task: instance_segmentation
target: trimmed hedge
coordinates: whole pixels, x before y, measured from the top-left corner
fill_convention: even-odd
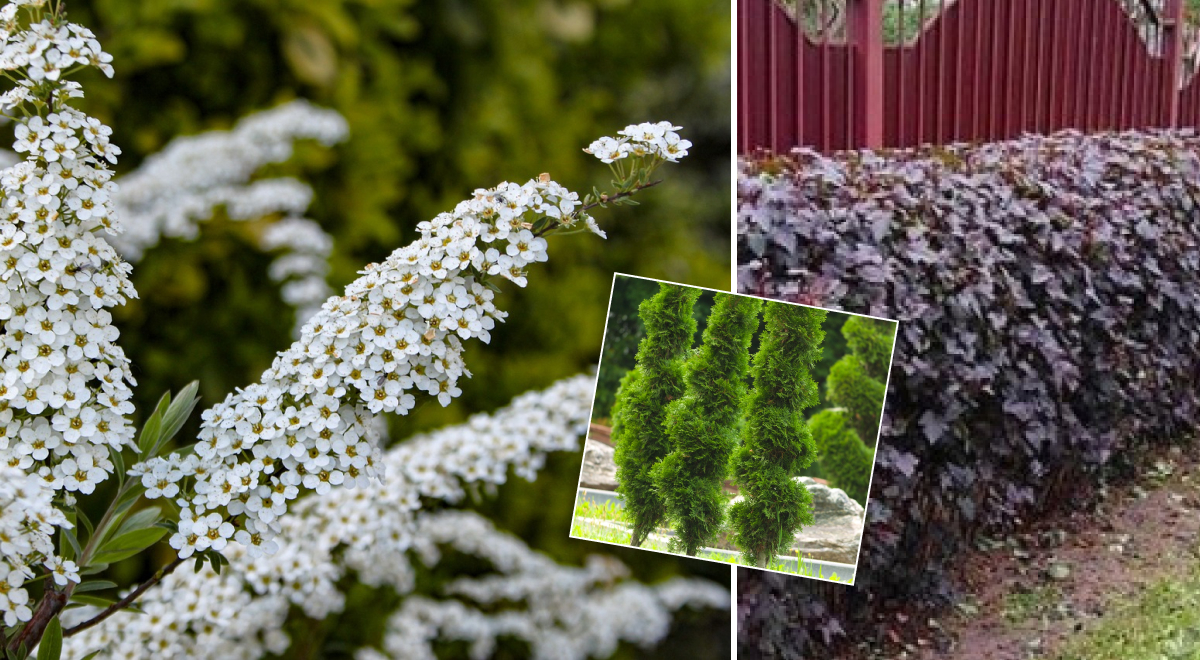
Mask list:
[[[1124,133],[1088,136],[1067,132],[1000,143],[821,156],[809,151],[742,164],[739,185],[739,291],[826,306],[901,320],[856,588],[838,593],[820,585],[750,575],[741,609],[745,639],[771,639],[797,618],[818,634],[788,637],[796,654],[808,643],[835,644],[843,627],[870,625],[879,609],[898,602],[947,602],[947,567],[978,532],[1004,530],[1020,515],[1042,512],[1061,500],[1077,507],[1090,496],[1085,486],[1115,454],[1193,434],[1200,402],[1196,379],[1200,366],[1200,138],[1185,132]]]

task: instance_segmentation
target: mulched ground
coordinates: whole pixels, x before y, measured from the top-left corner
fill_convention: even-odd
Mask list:
[[[1143,477],[1114,491],[1092,510],[1055,516],[1008,538],[982,541],[980,549],[964,558],[956,578],[963,592],[973,595],[939,619],[917,612],[895,614],[894,631],[887,648],[861,652],[863,658],[905,658],[917,660],[1023,660],[1050,657],[1066,637],[1088,628],[1116,597],[1136,594],[1149,584],[1171,575],[1180,575],[1196,562],[1200,548],[1200,459],[1195,451],[1175,448],[1147,459]]]

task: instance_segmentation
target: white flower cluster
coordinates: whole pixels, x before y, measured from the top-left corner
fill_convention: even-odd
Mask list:
[[[260,236],[259,247],[266,252],[282,251],[270,268],[270,277],[283,285],[282,298],[296,310],[296,333],[332,293],[325,280],[333,240],[314,222],[300,216],[310,205],[313,193],[309,186],[290,177],[250,180],[263,165],[286,161],[292,154],[294,141],[308,138],[328,146],[345,139],[349,127],[338,113],[298,100],[243,118],[231,131],[216,131],[173,140],[165,149],[119,180],[120,188],[113,200],[127,230],[115,244],[120,253],[138,262],[145,251],[164,237],[194,239],[200,222],[210,219],[215,209],[223,206],[228,217],[237,221],[260,220],[281,213],[284,218],[268,224]]]
[[[79,582],[76,566],[55,556],[52,537],[56,527],[72,528],[62,512],[52,505],[53,492],[37,476],[29,475],[17,468],[0,464],[0,613],[6,627],[16,626],[18,622],[31,620],[32,612],[29,595],[23,585],[35,575],[32,567],[41,564],[53,573],[56,584],[66,584],[67,580]]]
[[[130,268],[101,236],[118,232],[112,200],[116,190],[108,166],[121,151],[109,142],[110,128],[67,105],[69,99],[80,95],[77,84],[60,80],[60,68],[96,65],[109,74],[108,59],[86,28],[43,20],[20,30],[16,3],[0,8],[0,68],[20,82],[0,103],[16,115],[15,149],[25,159],[0,173],[0,323],[4,324],[0,348],[0,462],[38,475],[53,489],[89,493],[113,471],[108,448],[120,450],[135,434],[125,416],[133,411],[129,362],[116,342],[119,334],[107,309],[137,295],[128,278]]]
[[[120,179],[120,192],[114,198],[126,231],[115,244],[119,251],[135,262],[141,259],[143,252],[164,237],[192,239],[198,234],[198,223],[211,218],[214,208],[225,207],[231,218],[237,220],[257,219],[276,212],[291,216],[305,212],[312,198],[312,190],[306,185],[293,179],[265,179],[246,184],[263,165],[285,161],[292,156],[294,141],[311,138],[327,146],[345,139],[348,129],[345,121],[337,112],[318,108],[305,101],[299,100],[243,118],[230,131],[216,131],[174,139],[160,152],[148,158],[139,168]]]
[[[314,221],[297,217],[289,217],[268,225],[262,233],[259,246],[265,251],[280,251],[284,252],[270,266],[269,274],[272,280],[283,283],[281,294],[283,301],[296,309],[296,320],[295,333],[297,337],[304,324],[319,311],[321,304],[333,293],[325,280],[328,270],[328,259],[332,251],[333,239]]]
[[[493,291],[484,284],[490,275],[526,285],[525,267],[547,259],[545,238],[535,237],[525,216],[535,214],[569,226],[586,214],[577,211],[578,196],[544,176],[523,185],[503,183],[493,189],[481,189],[450,212],[418,225],[421,239],[394,252],[383,264],[371,264],[342,296],[330,298],[302,329],[300,339],[278,357],[260,382],[234,394],[202,415],[204,420],[194,454],[153,459],[132,469],[149,488],[147,496],[179,496],[181,527],[169,540],[182,556],[224,545],[231,536],[257,552],[279,533],[278,519],[303,488],[324,494],[336,485],[363,486],[382,475],[376,443],[364,421],[376,413],[406,413],[416,404],[415,393],[426,392],[445,406],[461,392],[456,381],[465,374],[461,341],[476,337],[487,343],[495,323],[506,315],[493,305]],[[237,524],[211,513],[223,509]],[[193,488],[181,493],[179,484],[188,479]]]
[[[6,107],[13,107],[36,96],[34,88],[44,81],[59,82],[63,72],[78,65],[98,68],[108,77],[113,77],[112,56],[103,51],[94,34],[86,28],[75,24],[57,25],[45,20],[23,28],[18,24],[18,12],[22,6],[38,7],[45,3],[28,0],[13,0],[0,10],[0,70],[21,72],[18,86],[6,93],[0,101]]]
[[[340,489],[324,497],[308,497],[279,520],[283,530],[272,558],[256,556],[236,545],[225,550],[231,564],[219,576],[206,569],[197,575],[183,567],[138,600],[146,615],[119,614],[65,641],[65,658],[103,649],[110,658],[257,658],[266,650],[280,654],[289,644],[280,629],[290,607],[299,607],[309,618],[320,619],[343,610],[344,598],[337,585],[351,571],[366,585],[391,587],[401,594],[411,594],[415,585],[407,551],[417,546],[428,561],[434,561],[432,544],[447,543],[489,559],[502,573],[536,565],[547,583],[581,585],[580,577],[605,571],[616,577],[623,573],[615,563],[583,570],[559,567],[472,515],[455,513],[424,516],[418,511],[420,498],[458,502],[475,483],[503,483],[510,465],[522,476],[533,479],[547,451],[574,450],[586,427],[595,379],[582,375],[561,381],[544,391],[526,393],[493,415],[475,415],[467,423],[411,439],[388,451],[383,459],[389,473],[389,481],[354,490]],[[728,592],[703,582],[671,582],[654,587],[661,610],[674,610],[689,602],[728,608]],[[595,623],[586,645],[603,650],[607,634],[630,640],[649,640],[646,629],[615,615],[613,625]],[[619,601],[603,600],[611,591],[594,588],[576,596],[584,612],[592,601],[623,610]],[[616,589],[642,593],[648,588],[625,584]],[[462,580],[456,588],[464,595],[473,588]],[[642,618],[662,623],[662,612]],[[538,577],[526,571],[514,583]],[[630,595],[634,602],[644,604],[646,600]],[[81,621],[88,611],[73,615]]]
[[[688,154],[688,150],[692,145],[691,141],[681,138],[676,132],[682,127],[674,126],[671,122],[663,121],[655,123],[645,123],[630,125],[618,132],[618,138],[604,136],[596,140],[583,150],[607,164],[630,157],[642,157],[659,158],[668,162],[676,162]]]
[[[541,660],[582,660],[589,657],[610,657],[622,640],[650,648],[669,632],[671,612],[686,606],[701,608],[730,608],[730,592],[706,581],[677,578],[656,587],[625,581],[629,570],[613,557],[593,555],[583,568],[561,566],[512,537],[495,530],[490,521],[466,511],[449,511],[423,517],[418,532],[418,553],[426,565],[434,566],[440,557],[439,544],[487,560],[498,572],[488,576],[455,580],[445,587],[444,593],[463,600],[437,600],[417,595],[404,600],[400,610],[389,619],[383,645],[386,655],[373,650],[360,650],[356,660],[398,659],[435,660],[433,644],[437,640],[469,641],[471,657],[476,660],[492,657],[499,637],[514,637],[528,642],[532,657]],[[522,604],[524,609],[511,609],[512,604]]]

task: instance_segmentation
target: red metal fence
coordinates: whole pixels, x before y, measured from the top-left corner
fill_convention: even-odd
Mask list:
[[[788,0],[801,8],[782,7],[777,0],[739,0],[739,154],[764,148],[782,152],[801,144],[824,150],[1011,138],[1024,132],[1044,133],[1070,127],[1088,131],[1200,124],[1200,80],[1186,75],[1182,0]]]

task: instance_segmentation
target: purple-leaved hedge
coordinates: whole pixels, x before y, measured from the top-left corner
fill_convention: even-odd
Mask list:
[[[803,657],[809,644],[835,646],[863,633],[881,634],[876,614],[899,603],[943,604],[949,600],[948,569],[978,533],[1002,531],[1018,518],[1085,501],[1100,469],[1116,455],[1193,435],[1200,407],[1200,137],[1186,131],[1089,135],[1066,132],[999,143],[821,155],[807,150],[741,163],[738,191],[738,284],[740,292],[893,318],[900,321],[856,587],[850,589],[749,571],[739,603],[741,643],[775,647],[767,656]]]

